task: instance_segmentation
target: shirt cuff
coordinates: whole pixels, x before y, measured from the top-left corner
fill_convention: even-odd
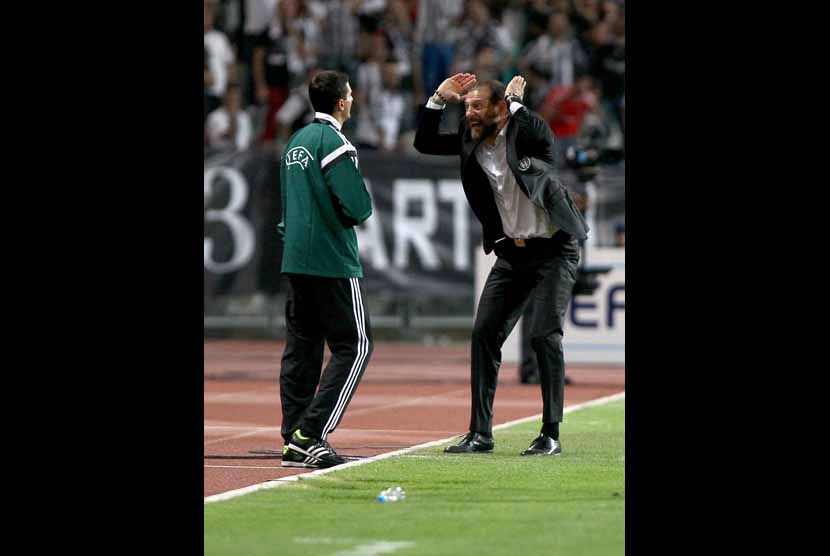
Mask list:
[[[514,101],[510,104],[509,109],[512,115],[514,115],[518,109],[522,108],[525,106],[524,105],[516,101]]]
[[[444,109],[446,105],[442,105],[434,102],[431,97],[430,97],[427,102],[426,107],[432,109],[439,109],[443,110]]]

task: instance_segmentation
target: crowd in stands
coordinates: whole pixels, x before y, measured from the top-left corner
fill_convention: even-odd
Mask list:
[[[625,0],[204,0],[204,113],[206,145],[232,147],[243,150],[251,146],[279,148],[293,132],[314,118],[307,91],[308,82],[319,69],[338,69],[349,74],[355,100],[352,116],[344,130],[359,148],[401,152],[410,149],[419,110],[443,79],[457,72],[474,72],[480,80],[495,78],[505,83],[519,73],[527,79],[524,103],[541,114],[554,131],[559,152],[588,138],[616,149],[624,145]],[[456,105],[448,117],[462,118],[463,110]]]

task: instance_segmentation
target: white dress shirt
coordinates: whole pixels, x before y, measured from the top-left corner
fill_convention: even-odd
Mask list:
[[[514,176],[507,163],[506,156],[506,124],[498,134],[494,145],[490,145],[486,140],[481,142],[475,152],[475,156],[486,176],[493,190],[497,208],[501,217],[504,232],[508,237],[516,239],[551,238],[557,230],[550,222],[544,210],[531,202],[518,186]]]

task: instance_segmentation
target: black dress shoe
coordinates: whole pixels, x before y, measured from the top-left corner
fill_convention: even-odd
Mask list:
[[[529,448],[521,452],[522,456],[540,455],[547,456],[556,456],[561,454],[561,449],[559,441],[555,440],[549,436],[542,434],[540,434],[531,444]]]
[[[494,445],[493,437],[486,437],[478,433],[470,432],[464,438],[461,442],[456,445],[445,448],[444,453],[464,453],[487,452],[492,452]]]

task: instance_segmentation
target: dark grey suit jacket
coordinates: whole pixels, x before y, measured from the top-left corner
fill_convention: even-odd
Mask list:
[[[519,160],[518,166],[523,191],[533,203],[544,209],[550,220],[554,225],[581,241],[587,239],[588,226],[568,191],[559,178],[553,166],[541,159],[530,157]],[[519,183],[519,175],[516,182]]]
[[[530,109],[523,107],[510,117],[507,126],[507,162],[522,192],[533,202],[545,210],[554,225],[580,240],[587,238],[588,227],[556,172],[554,166],[553,134],[545,121]],[[437,155],[460,155],[462,184],[471,209],[482,224],[484,252],[489,254],[497,241],[505,236],[492,189],[474,154],[481,140],[473,140],[466,122],[463,118],[456,133],[438,133],[443,110],[422,108],[415,137],[414,146],[419,152]]]

